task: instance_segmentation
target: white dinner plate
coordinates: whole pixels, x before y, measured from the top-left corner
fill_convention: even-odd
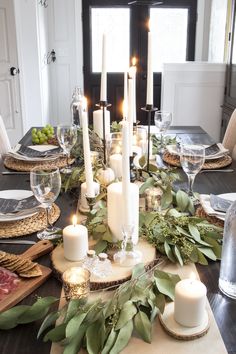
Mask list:
[[[217,159],[226,155],[227,153],[228,155],[229,150],[225,148],[224,147],[221,143],[216,144],[219,146],[220,150],[218,153],[211,155],[205,157],[206,160],[212,160]],[[177,151],[177,149],[176,145],[167,145],[166,148],[170,154],[172,154],[180,156],[180,151]],[[202,145],[206,147],[211,146],[209,145]],[[191,144],[189,145],[193,145],[195,144]]]
[[[3,190],[5,191],[0,191],[0,198],[9,199],[13,199],[20,200],[31,197],[33,195],[32,191],[28,190]],[[0,222],[13,221],[15,221],[27,218],[32,216],[39,212],[38,211],[32,212],[32,210],[30,211],[25,213],[21,215],[13,214],[1,214],[0,212]]]

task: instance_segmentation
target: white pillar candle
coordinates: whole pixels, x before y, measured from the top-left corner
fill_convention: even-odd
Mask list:
[[[131,78],[129,78],[128,83],[128,114],[129,130],[129,151],[129,156],[132,156],[132,150],[133,132],[133,79]],[[124,118],[126,118],[125,115]]]
[[[174,317],[177,322],[183,326],[188,327],[194,327],[198,326],[203,322],[206,303],[206,295],[207,291],[205,285],[201,281],[194,279],[184,279],[177,283],[175,289],[174,313]]]
[[[87,212],[89,211],[89,207],[86,198],[87,190],[87,186],[85,181],[84,183],[81,184],[80,202],[80,211],[83,212]],[[99,183],[95,182],[93,182],[93,189],[96,195],[100,193],[100,187]]]
[[[147,65],[147,92],[146,101],[146,105],[153,105],[153,77],[152,58],[152,37],[151,32],[148,32],[148,46]]]
[[[87,189],[87,193],[89,197],[94,197],[95,195],[93,184],[93,176],[90,151],[90,146],[88,128],[88,120],[87,105],[87,101],[84,97],[83,108],[83,113],[82,117],[83,125],[83,148],[84,156],[85,172]]]
[[[96,134],[102,139],[103,139],[103,111],[102,109],[98,109],[98,110],[93,111],[93,129]],[[105,107],[105,135],[106,137],[109,133],[110,135],[110,111],[108,111]]]
[[[103,34],[102,41],[102,64],[101,81],[101,86],[100,97],[100,101],[107,101],[107,75],[106,58],[106,36],[107,35]]]
[[[122,155],[118,153],[116,154],[112,154],[109,158],[109,165],[112,169],[114,171],[116,179],[117,178],[121,178],[122,176]]]
[[[122,227],[126,222],[124,219],[124,215],[122,211],[123,205],[122,189],[122,185],[122,182],[113,183],[108,186],[107,191],[107,208],[108,224],[113,236],[113,243],[118,241],[123,240]],[[129,186],[130,194],[130,202],[129,204],[132,211],[130,218],[130,224],[134,225],[133,240],[134,244],[138,244],[139,226],[139,189],[137,185],[131,182]]]
[[[73,220],[73,225],[66,226],[63,230],[63,238],[64,254],[65,258],[71,261],[78,261],[83,259],[86,255],[88,248],[88,231],[86,227],[82,225],[78,225],[76,217],[74,217]]]

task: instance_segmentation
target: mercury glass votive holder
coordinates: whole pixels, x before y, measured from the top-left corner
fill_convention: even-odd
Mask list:
[[[64,272],[62,276],[63,284],[64,291],[67,302],[71,299],[82,299],[86,300],[89,294],[90,290],[90,276],[91,274],[89,270],[81,267],[71,267]]]
[[[163,193],[162,189],[158,187],[151,187],[153,188],[148,188],[145,192],[145,210],[151,212],[151,211],[160,212],[161,210],[161,201]]]

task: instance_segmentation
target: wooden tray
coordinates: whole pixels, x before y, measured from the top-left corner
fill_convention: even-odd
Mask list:
[[[117,264],[112,263],[112,275],[108,277],[104,278],[99,278],[92,275],[90,285],[91,290],[97,290],[106,288],[112,286],[117,286],[122,283],[130,279],[132,271],[132,267],[122,267]],[[57,278],[61,281],[61,277],[63,272],[67,269],[71,267],[81,266],[83,262],[73,262],[69,261],[64,258],[64,254],[63,245],[60,245],[55,248],[51,254],[52,265],[54,269],[54,272]],[[142,262],[145,264],[146,268],[150,268],[157,264],[160,260],[160,257],[157,258],[156,253],[156,249],[146,241],[141,240],[135,248],[143,253],[143,258]]]
[[[0,312],[4,311],[10,308],[15,305],[27,296],[47,280],[52,273],[51,269],[42,265],[39,265],[42,272],[42,275],[38,277],[25,279],[19,277],[20,281],[17,288],[15,290],[0,301]],[[40,241],[31,247],[25,252],[21,255],[26,258],[33,260],[43,255],[49,253],[53,249],[53,245],[50,241],[44,240],[45,241]]]

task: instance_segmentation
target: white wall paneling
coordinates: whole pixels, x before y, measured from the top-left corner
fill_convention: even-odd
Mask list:
[[[194,126],[195,125],[200,126],[217,141],[219,141],[220,135],[221,117],[222,113],[221,106],[223,102],[224,94],[225,72],[226,67],[225,64],[218,64],[199,62],[189,62],[181,64],[164,64],[162,80],[162,101],[161,106],[163,110],[171,111],[173,114],[173,125],[181,126],[186,125]]]

